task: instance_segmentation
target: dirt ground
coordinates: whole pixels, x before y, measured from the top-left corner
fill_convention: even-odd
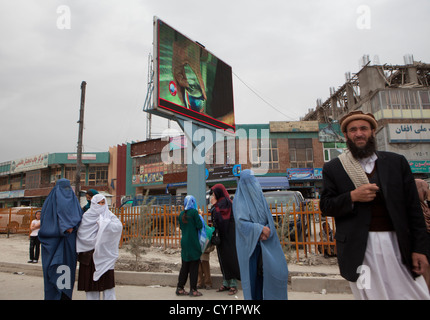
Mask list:
[[[158,247],[154,246],[143,249],[146,251],[136,260],[135,256],[126,249],[130,248],[125,244],[120,250],[120,256],[115,265],[116,270],[146,272],[164,272],[166,273],[179,272],[181,265],[181,252],[180,248],[175,249],[171,248]],[[297,255],[295,250],[291,250],[286,256],[289,265],[293,264],[303,266],[337,266],[337,257],[325,257],[321,254],[309,253],[305,256],[303,250],[299,251],[299,261],[297,261]],[[221,274],[216,249],[210,255],[211,272],[215,274]]]
[[[128,251],[129,247],[128,245],[123,245],[120,249],[120,254],[115,266],[116,270],[146,272],[157,272],[172,273],[180,270],[181,264],[181,253],[180,249],[176,249],[152,246],[144,249],[144,253],[141,253],[140,257],[137,257]]]

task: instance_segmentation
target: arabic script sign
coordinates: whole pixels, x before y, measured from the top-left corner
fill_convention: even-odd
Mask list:
[[[412,142],[416,143],[421,142],[430,142],[430,123],[418,123],[410,124],[401,123],[397,124],[388,124],[389,137],[391,143],[408,143]]]
[[[23,158],[11,161],[11,167],[10,169],[11,173],[15,173],[27,171],[40,169],[48,167],[48,159],[49,155],[50,154],[46,153],[45,154],[35,155],[37,156]]]

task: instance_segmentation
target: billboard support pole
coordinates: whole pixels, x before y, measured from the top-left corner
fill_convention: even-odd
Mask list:
[[[198,206],[204,210],[206,203],[206,180],[205,161],[202,163],[197,163],[195,157],[193,156],[196,149],[196,146],[193,140],[194,133],[201,128],[199,125],[194,122],[190,121],[186,121],[177,118],[176,120],[178,124],[184,132],[187,139],[187,194],[195,197]]]

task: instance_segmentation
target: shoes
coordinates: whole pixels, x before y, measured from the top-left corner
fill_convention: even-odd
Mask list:
[[[231,287],[228,294],[231,295],[235,295],[238,291],[236,287]]]
[[[28,261],[26,262],[28,263],[38,263],[38,260],[30,260]]]
[[[183,288],[177,288],[176,291],[176,295],[178,296],[185,295],[189,295],[188,291],[187,293]]]
[[[203,295],[202,293],[197,290],[191,289],[189,293],[189,296],[192,297],[198,297]]]
[[[202,293],[197,290],[191,289],[190,292],[186,292],[183,288],[177,288],[176,291],[176,295],[179,296],[183,296],[187,295],[191,297],[197,297],[202,296]]]

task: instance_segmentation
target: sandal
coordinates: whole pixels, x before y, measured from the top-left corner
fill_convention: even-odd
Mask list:
[[[185,295],[183,296],[190,294],[187,292],[182,288],[177,288],[176,293],[177,296],[180,296]]]
[[[238,292],[237,288],[233,287],[231,287],[228,294],[231,295],[233,295],[237,293]]]
[[[215,292],[219,292],[228,291],[232,288],[229,287],[226,287],[223,285]]]
[[[189,296],[194,297],[202,296],[203,294],[197,290],[191,289],[189,293]]]

